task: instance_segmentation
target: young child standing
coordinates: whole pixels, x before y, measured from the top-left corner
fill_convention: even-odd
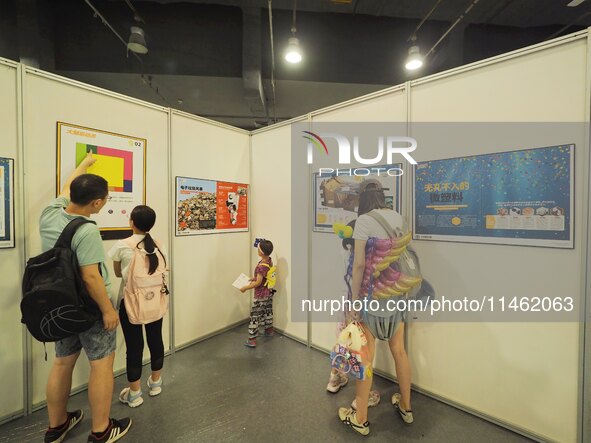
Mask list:
[[[161,377],[164,359],[164,346],[162,336],[162,329],[163,317],[144,325],[131,323],[125,304],[133,301],[126,299],[124,289],[127,282],[134,253],[134,249],[138,249],[144,253],[145,265],[148,270],[148,274],[153,274],[162,266],[166,266],[166,259],[160,243],[154,240],[149,233],[156,221],[156,212],[151,208],[145,205],[135,206],[130,215],[130,226],[134,234],[127,239],[118,241],[116,245],[110,250],[109,255],[113,260],[115,275],[123,279],[118,299],[120,321],[124,336],[127,349],[126,364],[129,385],[122,390],[119,396],[119,400],[131,407],[140,406],[143,402],[142,393],[140,385],[142,369],[142,360],[144,345],[143,329],[145,328],[147,342],[150,353],[152,371],[147,383],[150,397],[161,394],[163,381]],[[158,294],[159,299],[164,295]]]
[[[263,326],[265,336],[270,336],[274,335],[273,324],[272,298],[275,291],[267,286],[267,273],[273,266],[273,262],[270,256],[273,251],[273,245],[271,241],[263,239],[258,244],[258,254],[261,259],[256,266],[253,277],[250,284],[245,286],[239,290],[243,293],[250,289],[255,289],[254,300],[251,310],[249,328],[249,337],[243,345],[253,348],[257,346],[256,339],[258,335],[259,326]]]

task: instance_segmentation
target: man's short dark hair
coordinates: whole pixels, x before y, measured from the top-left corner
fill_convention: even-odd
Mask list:
[[[261,240],[259,244],[259,246],[262,252],[267,256],[269,256],[273,251],[273,245],[271,241],[267,240]]]
[[[94,174],[82,174],[73,180],[70,186],[70,198],[71,202],[77,205],[84,206],[88,204],[93,200],[106,198],[108,195],[108,183],[104,178]]]

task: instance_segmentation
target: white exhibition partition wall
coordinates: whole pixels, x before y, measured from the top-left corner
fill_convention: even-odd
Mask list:
[[[14,159],[15,209],[15,248],[7,249],[0,249],[0,293],[2,297],[0,301],[0,343],[1,354],[0,361],[0,374],[6,381],[0,404],[0,420],[22,413],[25,406],[23,383],[25,360],[23,350],[23,328],[20,322],[21,277],[23,270],[24,246],[24,233],[21,227],[20,208],[22,201],[17,188],[21,183],[17,170],[19,157],[18,116],[18,103],[20,99],[18,95],[17,80],[20,73],[15,63],[5,63],[0,59],[0,94],[2,106],[0,108],[0,157]]]
[[[578,34],[558,41],[409,83],[384,94],[375,94],[309,114],[310,123],[327,121],[336,122],[408,122],[411,137],[413,124],[420,122],[572,122],[581,123],[569,133],[547,131],[510,138],[507,134],[488,134],[486,142],[466,136],[452,142],[442,137],[422,138],[426,141],[413,155],[419,161],[571,143],[576,143],[575,188],[575,246],[573,250],[428,241],[415,241],[414,245],[420,255],[423,272],[433,284],[438,294],[462,298],[478,294],[497,295],[498,275],[503,275],[501,288],[511,288],[511,293],[532,294],[539,291],[583,297],[584,270],[582,262],[588,235],[583,230],[587,209],[588,120],[588,101],[587,42],[585,34]],[[409,352],[413,368],[413,383],[418,388],[453,404],[542,440],[573,442],[578,439],[579,394],[582,363],[581,359],[580,324],[571,323],[411,323],[409,327]],[[256,173],[278,166],[274,158],[290,159],[290,127],[283,126],[254,132],[252,138],[253,182],[262,188],[282,185]],[[320,275],[310,264],[310,294],[338,291],[342,272],[335,266],[330,276]],[[309,247],[319,248],[331,262],[341,263],[340,243],[334,235],[311,233]],[[312,345],[325,350],[334,344],[336,324],[311,322],[309,339]],[[393,375],[394,370],[386,345],[378,349],[376,368]],[[402,209],[411,217],[411,178],[408,174],[403,182]],[[264,206],[255,201],[255,224],[265,216]],[[288,224],[292,219],[286,214],[278,223]],[[296,280],[303,276],[291,273],[289,277]],[[310,223],[310,213],[301,216]]]
[[[278,276],[277,293],[274,298],[274,326],[289,335],[302,341],[308,341],[307,322],[301,322],[293,321],[291,311],[292,270],[291,265],[292,220],[291,195],[291,153],[288,148],[291,144],[291,127],[287,125],[252,136],[251,178],[253,199],[251,210],[252,218],[252,230],[251,241],[258,237],[268,238],[273,242],[275,253],[273,257],[278,267]],[[253,254],[253,261],[258,259]]]
[[[231,286],[234,280],[240,273],[251,274],[250,232],[220,234],[207,234],[179,237],[173,237],[173,264],[174,268],[172,289],[174,300],[174,343],[176,347],[181,347],[247,319],[249,315],[249,293],[243,294]],[[249,170],[249,149],[250,137],[248,132],[213,124],[186,114],[173,112],[171,119],[172,182],[177,176],[242,183],[250,183]],[[250,203],[254,199],[251,191]]]
[[[26,410],[23,339],[19,308],[20,282],[25,259],[41,252],[37,220],[42,209],[55,196],[56,122],[60,121],[147,139],[147,204],[154,207],[159,216],[154,234],[169,241],[173,301],[173,337],[169,336],[169,316],[164,327],[165,346],[182,347],[247,319],[250,297],[232,288],[231,283],[240,272],[250,273],[256,259],[251,242],[258,236],[274,240],[280,277],[274,308],[277,328],[322,350],[333,346],[336,324],[293,322],[291,308],[292,282],[303,276],[293,274],[292,254],[291,173],[291,127],[286,124],[249,134],[239,130],[0,60],[0,156],[17,159],[15,179],[16,201],[16,249],[0,250],[4,294],[16,294],[0,302],[0,322],[5,326],[0,333],[0,375],[11,374],[0,407],[0,420]],[[565,138],[564,133],[543,131],[514,138],[502,133],[490,135],[484,141],[469,135],[453,140],[427,135],[414,155],[420,161],[568,143],[576,143],[575,184],[575,246],[574,250],[427,241],[414,241],[424,272],[441,296],[497,295],[501,274],[503,287],[524,295],[542,290],[582,297],[586,271],[583,266],[588,234],[584,230],[588,208],[588,132],[589,102],[588,41],[583,33],[544,46],[444,73],[307,115],[309,122],[408,122],[411,137],[421,122],[587,122]],[[581,368],[581,324],[565,323],[414,323],[409,324],[409,352],[413,367],[413,383],[423,391],[541,439],[564,442],[577,441]],[[250,232],[174,237],[175,205],[174,181],[176,176],[250,183]],[[30,394],[32,406],[45,400],[45,384],[53,353],[49,344],[49,362],[44,361],[42,344],[32,341]],[[304,240],[322,251],[327,262],[341,263],[340,244],[335,235],[315,233]],[[310,292],[340,291],[341,269],[335,265],[328,277],[308,269]],[[386,345],[379,348],[375,367],[393,376],[394,370]],[[88,365],[82,357],[75,373],[73,387],[82,387],[87,381]],[[411,181],[408,174],[402,184],[403,210],[410,217]],[[124,369],[124,338],[119,334],[115,370]],[[311,213],[297,215],[310,223]],[[104,246],[107,251],[115,242],[107,241]],[[19,159],[21,136],[24,156]],[[22,108],[22,129],[18,126]]]
[[[587,234],[582,231],[587,196],[585,167],[588,157],[586,117],[587,40],[581,39],[432,81],[411,83],[410,122],[578,122],[582,123],[566,134],[564,130],[529,132],[517,137],[511,133],[482,134],[480,138],[454,133],[453,141],[433,133],[415,152],[419,161],[572,143],[576,143],[575,166],[575,248],[571,250],[529,247],[419,241],[413,242],[422,260],[423,272],[433,284],[439,296],[459,298],[505,295],[563,294],[581,299],[582,256]],[[422,389],[541,437],[562,442],[574,442],[577,437],[577,415],[579,371],[579,324],[575,323],[414,323],[410,330],[410,350],[415,384]]]
[[[372,94],[369,99],[341,107],[331,108],[312,113],[312,132],[314,132],[314,124],[328,122],[384,122],[401,123],[405,126],[407,110],[406,88],[400,87],[382,95]],[[334,263],[336,266],[317,266],[313,264],[311,271],[311,292],[313,297],[333,298],[342,292],[345,269],[343,265],[343,251],[340,239],[333,233],[312,232],[311,243],[315,263]],[[313,346],[326,350],[332,348],[336,340],[336,323],[331,323],[314,321],[315,312],[312,314],[311,341]],[[375,368],[395,377],[394,367],[388,355],[388,345],[384,342],[377,345]],[[401,180],[402,205],[407,201],[405,193],[407,189],[406,180]],[[308,220],[313,220],[313,214],[309,214]],[[316,170],[320,165],[315,165]],[[407,172],[408,168],[402,167]],[[406,135],[397,133],[396,135]]]
[[[27,70],[24,87],[24,144],[25,194],[27,238],[26,257],[30,257],[42,252],[38,226],[38,222],[41,211],[56,196],[56,122],[60,121],[121,134],[139,137],[147,139],[146,203],[154,208],[159,215],[154,231],[155,237],[168,240],[169,225],[168,178],[168,109],[149,105],[121,96],[32,70]],[[45,385],[53,357],[53,345],[48,344],[48,362],[44,361],[43,345],[33,340],[32,355],[32,402],[35,406],[45,400]],[[89,366],[85,357],[81,356],[74,375],[73,388],[82,387],[88,380]],[[119,329],[117,336],[115,371],[125,368],[125,347],[122,333]],[[170,349],[169,320],[167,315],[163,328],[165,350]],[[115,295],[120,282],[112,273],[112,265],[108,263]],[[116,241],[104,241],[105,253],[113,246]]]

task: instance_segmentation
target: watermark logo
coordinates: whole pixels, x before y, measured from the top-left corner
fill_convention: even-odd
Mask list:
[[[410,154],[417,148],[417,142],[413,137],[397,136],[379,136],[377,142],[377,154],[371,158],[365,158],[361,156],[360,149],[359,136],[353,136],[353,144],[346,136],[336,133],[324,133],[316,134],[309,131],[303,131],[306,135],[302,137],[308,140],[307,147],[307,163],[312,165],[314,147],[328,156],[329,153],[325,139],[332,139],[336,141],[338,148],[339,165],[351,165],[351,152],[355,161],[364,165],[376,165],[384,162],[384,153],[386,157],[386,164],[393,164],[394,155],[398,154],[403,156],[410,164],[416,165],[417,163]]]
[[[312,164],[313,157],[312,154],[312,146],[316,146],[317,149],[321,152],[325,152],[328,157],[329,154],[328,149],[323,139],[319,136],[309,131],[302,131],[303,133],[309,135],[303,135],[303,138],[308,140],[308,164]]]

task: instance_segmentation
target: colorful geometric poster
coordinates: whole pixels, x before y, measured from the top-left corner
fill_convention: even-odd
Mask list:
[[[381,185],[385,195],[386,206],[400,212],[401,203],[400,182],[401,175],[393,175],[401,173],[402,163],[385,166],[380,166],[369,168],[345,169],[330,173],[313,173],[314,208],[314,221],[313,232],[333,232],[333,224],[338,223],[346,225],[350,222],[357,219],[357,213],[359,205],[359,190],[362,182],[369,179],[377,180]]]
[[[14,183],[14,160],[7,158],[0,158],[0,248],[11,248],[15,247],[14,234],[14,191],[13,187]]]
[[[100,213],[92,216],[96,221],[104,238],[123,238],[129,234],[129,214],[134,207],[145,203],[145,183],[146,149],[147,143],[145,139],[58,122],[57,126],[58,140],[57,148],[58,152],[58,194],[69,175],[80,163],[90,151],[97,160],[86,172],[101,176],[107,180],[110,198]]]
[[[248,231],[248,185],[229,182],[222,182],[184,177],[176,177],[176,200],[177,204],[176,223],[176,236],[180,236],[230,232],[241,232]]]
[[[574,173],[574,145],[556,146],[426,162],[421,162],[415,167],[414,182],[414,203],[413,230],[415,239],[554,247],[559,248],[573,248]]]

